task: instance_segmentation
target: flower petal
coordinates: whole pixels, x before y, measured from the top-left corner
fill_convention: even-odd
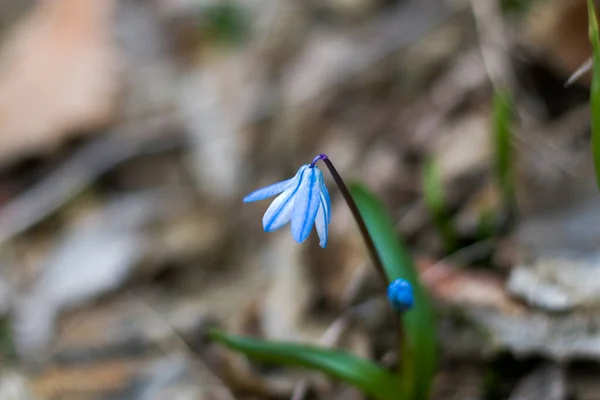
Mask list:
[[[325,248],[327,244],[328,230],[328,223],[326,217],[326,204],[323,199],[323,197],[321,194],[320,205],[316,216],[315,223],[316,228],[320,241],[320,247]]]
[[[305,170],[301,168],[297,175],[293,179],[297,180],[293,186],[289,187],[280,195],[274,200],[265,213],[263,217],[263,227],[266,232],[272,232],[282,227],[290,221],[295,202],[295,197],[300,187]]]
[[[293,180],[298,178],[298,174],[296,176],[290,179],[273,184],[257,190],[253,192],[246,196],[243,200],[244,203],[259,201],[273,196],[278,194],[282,192],[292,185],[293,185]]]
[[[323,175],[319,169],[314,167],[306,167],[306,173],[300,178],[300,185],[295,197],[291,221],[291,228],[294,239],[299,243],[303,242],[309,235],[315,220],[320,204],[321,183],[323,179]]]
[[[329,193],[325,184],[322,180],[321,187],[321,201],[324,202],[323,207],[324,207],[324,211],[327,224],[331,223],[331,202]]]

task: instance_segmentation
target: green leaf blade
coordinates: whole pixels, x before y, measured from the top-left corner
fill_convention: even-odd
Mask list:
[[[457,246],[457,235],[454,229],[448,207],[445,199],[443,184],[436,161],[432,159],[426,163],[423,173],[423,196],[427,207],[432,217],[436,228],[443,240],[445,249],[447,253],[453,253]]]
[[[590,99],[591,107],[592,148],[594,161],[596,179],[598,188],[600,189],[600,41],[598,29],[598,24],[596,16],[594,4],[592,0],[587,0],[588,7],[589,25],[589,36],[593,51],[592,62],[592,79]]]
[[[436,333],[434,313],[427,294],[419,279],[410,256],[399,240],[390,217],[377,197],[362,185],[355,183],[350,185],[350,191],[365,222],[382,262],[389,281],[401,278],[408,280],[413,287],[415,306],[402,316],[404,331],[402,354],[401,385],[408,399],[421,400],[428,398],[437,363],[436,344]]]
[[[211,331],[210,338],[233,350],[241,352],[252,358],[265,362],[283,365],[305,367],[323,372],[357,387],[367,394],[378,400],[404,400],[401,395],[400,384],[394,375],[370,361],[343,351],[294,343],[268,341],[225,334],[219,331]]]
[[[512,138],[510,128],[513,112],[513,104],[512,97],[508,91],[502,90],[498,90],[494,93],[493,108],[493,127],[495,146],[495,168],[496,178],[504,199],[507,203],[511,202],[514,193],[513,172],[512,145]]]

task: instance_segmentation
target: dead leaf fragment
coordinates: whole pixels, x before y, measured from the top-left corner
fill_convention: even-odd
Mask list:
[[[124,389],[134,377],[139,367],[140,361],[120,360],[113,360],[88,366],[64,367],[59,367],[48,370],[34,380],[33,384],[34,392],[41,398],[65,398],[65,396],[90,396],[119,391]]]
[[[484,308],[488,308],[510,314],[522,311],[522,307],[518,302],[514,301],[506,290],[502,279],[493,273],[481,271],[472,271],[457,268],[445,262],[431,263],[425,260],[421,260],[418,265],[423,283],[437,300],[445,304],[454,305],[466,305]]]
[[[587,6],[585,0],[552,0],[554,1],[540,2],[534,7],[525,23],[525,40],[532,48],[536,52],[547,58],[554,67],[567,76],[571,74],[590,57],[591,53],[588,37]],[[582,80],[589,82],[589,76]]]
[[[114,99],[118,89],[116,51],[111,38],[111,19],[116,4],[114,0],[93,1],[81,0],[46,0],[38,2],[24,18],[8,34],[0,51],[0,163],[13,160],[24,154],[42,150],[54,146],[67,137],[79,132],[88,132],[107,123],[114,116]]]

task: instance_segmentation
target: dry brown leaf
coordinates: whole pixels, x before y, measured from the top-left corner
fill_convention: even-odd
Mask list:
[[[112,39],[112,18],[116,4],[115,0],[90,1],[86,0],[44,0],[38,2],[8,34],[0,51],[0,163],[10,161],[23,155],[55,146],[67,137],[80,132],[88,132],[105,124],[114,116],[115,99],[118,89],[116,49]]]
[[[587,9],[586,0],[553,0],[545,2],[541,2],[534,8],[525,22],[526,40],[534,49],[549,59],[552,64],[567,76],[577,70],[591,55],[591,50],[588,38]]]
[[[420,271],[422,281],[434,298],[445,304],[456,305],[467,305],[494,309],[509,313],[522,311],[523,306],[511,298],[505,287],[503,279],[493,273],[482,271],[475,271],[457,268],[445,262],[433,263],[427,260],[418,260],[417,264]]]
[[[125,389],[138,372],[143,363],[139,361],[122,359],[109,361],[92,365],[67,367],[59,367],[47,370],[33,381],[34,392],[41,398],[64,398],[68,396],[81,397],[96,396]]]

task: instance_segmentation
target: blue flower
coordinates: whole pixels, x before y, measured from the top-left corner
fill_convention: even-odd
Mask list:
[[[409,310],[413,306],[414,302],[413,291],[410,283],[403,279],[399,278],[394,281],[389,285],[387,290],[388,298],[391,303],[392,307],[396,312],[401,313]]]
[[[280,194],[274,200],[265,213],[263,219],[263,227],[266,232],[275,231],[291,221],[291,229],[293,237],[298,243],[304,242],[310,233],[314,223],[320,240],[320,246],[325,248],[327,243],[328,228],[331,218],[331,206],[330,197],[324,182],[322,173],[318,167],[304,164],[293,178],[262,188],[250,194],[243,199],[247,203],[265,199]]]

